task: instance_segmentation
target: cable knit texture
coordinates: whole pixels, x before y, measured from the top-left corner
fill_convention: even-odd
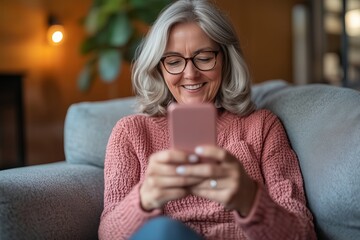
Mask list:
[[[258,184],[259,188],[252,208],[247,218],[242,218],[237,212],[224,209],[220,204],[201,197],[191,196],[168,202],[163,209],[150,212],[143,211],[140,204],[139,188],[144,179],[149,157],[152,153],[169,148],[169,134],[167,121],[166,117],[150,117],[143,115],[135,115],[123,118],[116,124],[109,139],[106,154],[104,173],[105,177],[104,210],[101,217],[99,232],[99,239],[126,239],[138,229],[144,223],[151,218],[161,215],[166,215],[181,221],[208,239],[316,239],[312,221],[312,216],[307,208],[303,187],[302,177],[296,156],[290,146],[282,124],[276,116],[267,110],[259,110],[246,117],[241,117],[225,111],[218,114],[217,125],[217,144],[231,153],[239,159],[247,172]]]

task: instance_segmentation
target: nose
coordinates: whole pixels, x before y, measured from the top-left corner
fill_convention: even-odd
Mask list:
[[[189,59],[188,58],[186,66],[183,72],[185,78],[189,78],[192,79],[197,76],[199,75],[199,70],[194,66],[193,62]]]

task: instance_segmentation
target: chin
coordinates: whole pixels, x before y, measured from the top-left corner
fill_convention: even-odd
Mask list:
[[[183,99],[181,102],[181,103],[186,104],[195,104],[208,103],[213,102],[213,101],[205,99]]]

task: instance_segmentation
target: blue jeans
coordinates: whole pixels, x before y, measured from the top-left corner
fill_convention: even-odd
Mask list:
[[[168,217],[162,216],[161,217],[157,217],[150,220],[141,227],[129,240],[170,240],[168,239],[175,240],[204,240],[201,236],[193,230],[181,222]]]

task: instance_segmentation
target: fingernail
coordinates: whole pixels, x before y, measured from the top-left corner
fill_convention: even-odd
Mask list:
[[[205,150],[201,147],[196,147],[195,149],[195,153],[201,155],[204,151]]]
[[[198,156],[194,154],[190,154],[188,157],[188,161],[191,163],[197,163],[199,159],[199,157]]]
[[[176,173],[180,175],[183,175],[184,174],[186,169],[185,168],[184,166],[178,166],[176,169]]]

